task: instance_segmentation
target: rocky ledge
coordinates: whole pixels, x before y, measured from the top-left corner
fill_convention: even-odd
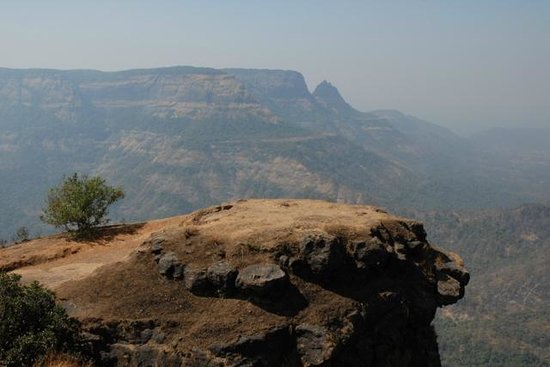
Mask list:
[[[436,336],[431,323],[438,307],[454,303],[463,297],[469,275],[458,255],[444,251],[430,244],[421,223],[390,215],[375,207],[344,205],[320,201],[296,200],[247,200],[201,210],[185,217],[178,226],[166,228],[154,234],[137,249],[127,261],[104,267],[88,278],[67,284],[58,291],[72,314],[83,322],[90,347],[101,365],[129,366],[440,366]]]

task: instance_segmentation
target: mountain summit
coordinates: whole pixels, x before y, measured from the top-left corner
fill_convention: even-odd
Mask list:
[[[344,99],[341,95],[338,89],[329,82],[324,80],[317,86],[313,93],[313,95],[320,103],[329,108],[341,113],[349,113],[355,111]]]

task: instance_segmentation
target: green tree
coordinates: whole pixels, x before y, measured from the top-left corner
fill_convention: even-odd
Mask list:
[[[99,226],[107,224],[108,207],[115,202],[123,198],[124,194],[122,188],[108,186],[103,178],[99,177],[91,177],[85,176],[79,177],[76,172],[72,176],[65,178],[63,182],[57,187],[51,188],[48,194],[46,207],[43,211],[41,218],[44,222],[77,234],[78,235],[89,235]]]
[[[68,317],[64,309],[56,304],[54,294],[35,282],[28,285],[21,285],[19,275],[0,272],[0,366],[10,367],[15,366],[31,366],[38,360],[48,353],[62,352],[77,353],[80,347],[79,336],[79,326],[77,321]]]

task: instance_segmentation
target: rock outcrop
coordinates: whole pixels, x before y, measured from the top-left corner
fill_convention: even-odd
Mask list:
[[[316,88],[313,93],[313,95],[316,99],[316,100],[327,108],[332,109],[336,112],[347,114],[351,113],[356,112],[343,98],[337,88],[327,81],[322,81]]]
[[[159,231],[146,240],[127,261],[104,267],[86,279],[67,283],[58,290],[72,314],[83,322],[91,349],[101,365],[128,366],[436,366],[440,365],[436,336],[431,325],[437,307],[454,303],[462,297],[469,277],[459,256],[439,249],[430,244],[420,223],[392,216],[374,207],[345,205],[319,201],[295,200],[250,200],[201,210],[184,217],[180,225]]]

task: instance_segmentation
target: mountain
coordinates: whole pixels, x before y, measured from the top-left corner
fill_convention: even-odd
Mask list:
[[[86,343],[98,366],[309,366],[438,367],[440,362],[436,337],[431,323],[438,307],[455,303],[463,297],[469,276],[459,255],[437,248],[429,243],[421,223],[392,215],[376,207],[339,204],[316,200],[238,200],[237,201],[199,210],[188,215],[132,225],[105,227],[93,243],[75,242],[59,234],[0,250],[0,268],[10,269],[21,275],[24,281],[37,280],[54,289],[70,315],[81,322]]]
[[[314,90],[313,95],[318,102],[322,104],[326,108],[332,110],[337,114],[352,114],[356,112],[343,98],[336,87],[335,87],[330,83],[325,80],[318,85]]]
[[[394,190],[383,185],[380,181],[395,182],[407,170],[335,135],[320,131],[309,131],[287,121],[272,111],[269,105],[260,103],[262,94],[252,95],[243,82],[224,72],[210,69],[177,67],[175,68],[106,73],[91,71],[23,70],[0,70],[0,94],[3,98],[0,107],[1,145],[0,173],[3,179],[0,216],[3,237],[13,233],[19,225],[34,226],[48,187],[54,185],[65,174],[76,171],[105,175],[111,182],[123,184],[128,193],[127,203],[119,211],[119,218],[138,219],[173,214],[236,197],[263,196],[341,197],[348,201],[368,200],[367,186],[376,187],[380,196],[393,194]],[[298,73],[280,72],[274,76],[283,83],[286,77],[290,77],[290,87],[273,87],[270,93],[274,96],[284,95],[298,89],[291,85]],[[294,95],[310,96],[306,89]]]
[[[39,224],[38,219],[48,188],[58,183],[62,177],[75,171],[105,176],[110,183],[124,186],[128,197],[113,213],[116,219],[139,220],[172,215],[227,200],[243,197],[294,197],[319,198],[352,203],[373,203],[390,208],[477,208],[512,205],[539,200],[547,193],[544,174],[530,168],[520,175],[511,167],[495,163],[494,153],[482,151],[474,143],[434,124],[394,111],[360,112],[348,105],[335,87],[324,81],[311,94],[302,75],[296,71],[172,67],[109,72],[82,70],[0,69],[0,224],[0,238],[8,239],[19,226],[28,226],[34,234],[49,230]]]
[[[486,149],[475,142],[475,138],[463,138],[438,125],[392,110],[360,112],[347,104],[335,87],[325,81],[318,86],[311,96],[306,93],[307,87],[302,76],[293,72],[279,83],[272,82],[284,72],[268,70],[229,69],[228,71],[243,81],[248,88],[260,96],[261,101],[285,118],[304,128],[340,135],[366,149],[412,170],[416,178],[407,184],[407,191],[416,193],[407,200],[401,197],[391,202],[381,202],[391,208],[410,207],[410,199],[418,194],[419,200],[414,201],[414,206],[435,207],[477,208],[519,205],[524,202],[537,201],[550,197],[548,181],[544,173],[531,165],[519,173],[514,166],[502,159],[498,150]]]

